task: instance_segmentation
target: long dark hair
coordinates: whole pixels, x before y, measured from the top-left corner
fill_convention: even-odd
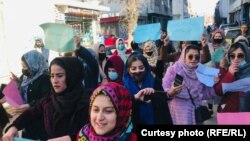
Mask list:
[[[148,61],[147,60],[143,55],[138,53],[133,53],[135,54],[131,54],[127,60],[126,67],[124,67],[128,70],[126,71],[129,72],[129,68],[131,67],[132,63],[138,60],[140,60],[143,64],[145,66],[146,70],[150,68],[149,65]]]
[[[190,44],[187,48],[186,46],[185,53],[185,57],[187,53],[187,52],[192,49],[195,50],[197,50],[199,55],[200,55],[200,47],[199,47],[196,45],[191,44],[191,46]]]

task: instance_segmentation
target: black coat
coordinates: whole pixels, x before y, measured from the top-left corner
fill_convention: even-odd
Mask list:
[[[52,99],[50,95],[46,95],[43,99],[32,108],[26,111],[17,118],[6,130],[12,126],[14,126],[19,130],[23,129],[25,127],[29,126],[30,123],[37,122],[38,118],[43,120],[43,126],[40,130],[39,139],[41,140],[45,140],[59,137],[69,135],[73,141],[75,140],[76,136],[79,131],[88,121],[88,112],[89,100],[91,93],[92,95],[92,90],[89,90],[84,92],[81,98],[85,100],[81,109],[76,108],[76,110],[69,114],[65,115],[66,114],[61,114],[57,116],[57,118],[52,121],[51,118],[55,112],[52,102]]]
[[[163,91],[162,85],[162,81],[159,79],[155,78],[155,80],[154,89],[157,90],[154,94],[150,95],[150,97],[153,107],[155,124],[162,125],[173,125],[172,120],[169,109],[167,101],[170,100],[167,98],[167,94]],[[133,99],[133,108],[132,117],[133,123],[138,124],[142,124],[140,120],[139,119],[139,110],[138,112],[139,106],[138,108],[140,102],[142,101],[140,101]]]
[[[46,71],[44,74],[38,77],[38,78],[28,85],[27,96],[27,103],[32,107],[37,103],[47,94],[48,94],[51,89],[50,77]],[[37,139],[37,137],[39,137],[41,133],[41,130],[39,129],[43,129],[43,119],[41,118],[37,118],[36,122],[30,122],[23,131],[22,133],[22,137],[32,139]]]

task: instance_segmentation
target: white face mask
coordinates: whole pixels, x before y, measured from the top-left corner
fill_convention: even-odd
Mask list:
[[[241,61],[238,66],[241,67],[243,67],[246,63],[245,59],[244,61]]]
[[[116,72],[108,72],[108,77],[112,80],[114,81],[115,80],[118,78],[118,73]]]

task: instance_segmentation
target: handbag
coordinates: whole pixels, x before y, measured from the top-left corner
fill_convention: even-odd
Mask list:
[[[196,124],[201,124],[206,120],[210,119],[213,112],[208,110],[209,109],[205,106],[201,106],[197,107],[195,104],[193,99],[188,88],[187,88],[189,96],[190,96],[191,101],[195,108],[195,116]]]

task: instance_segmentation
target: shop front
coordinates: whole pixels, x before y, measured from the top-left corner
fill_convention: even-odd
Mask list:
[[[65,23],[71,25],[75,30],[77,34],[77,35],[82,37],[82,44],[87,47],[91,47],[94,44],[98,42],[98,33],[100,30],[100,22],[99,15],[100,11],[109,11],[109,8],[103,6],[97,5],[90,5],[83,2],[79,2],[73,1],[72,2],[66,1],[67,2],[55,4],[58,16],[55,17],[59,17],[55,20],[61,23]]]

